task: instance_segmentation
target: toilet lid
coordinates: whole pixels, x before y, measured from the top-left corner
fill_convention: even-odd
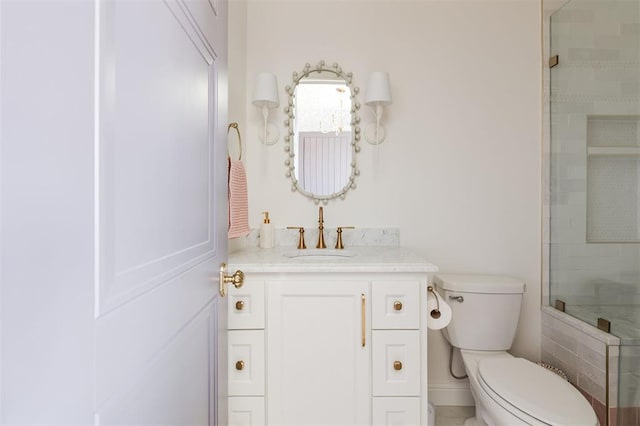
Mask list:
[[[551,425],[597,425],[597,420],[593,409],[580,392],[569,383],[554,373],[540,366],[522,358],[500,358],[496,359],[484,359],[479,362],[478,369],[481,384],[489,388],[496,395],[510,406],[544,423]]]

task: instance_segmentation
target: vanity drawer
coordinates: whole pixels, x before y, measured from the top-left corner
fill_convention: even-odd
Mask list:
[[[264,328],[265,322],[265,299],[264,282],[261,280],[253,280],[245,278],[245,282],[241,288],[237,289],[232,286],[228,286],[229,290],[228,301],[228,328],[231,330],[244,329],[260,329]]]
[[[420,334],[418,330],[397,330],[392,331],[382,330],[374,330],[372,334],[372,352],[373,396],[420,396],[421,390],[421,363]]]
[[[421,424],[421,397],[373,397],[373,420],[372,424],[375,426],[413,426]]]
[[[228,402],[228,415],[229,426],[261,426],[265,425],[265,404],[264,397],[229,397]]]
[[[264,395],[265,383],[265,353],[264,330],[237,330],[228,332],[228,387],[230,396],[243,395],[248,395],[259,396]]]
[[[417,281],[402,281],[394,282],[387,281],[383,282],[373,282],[372,287],[372,329],[419,329],[420,325],[420,283]]]

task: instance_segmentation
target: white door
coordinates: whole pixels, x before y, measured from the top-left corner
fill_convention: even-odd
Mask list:
[[[227,256],[226,153],[226,2],[222,0],[0,1],[0,109],[1,285],[0,423],[55,424],[169,424],[202,425],[226,424],[226,305],[218,295],[218,268]]]
[[[371,424],[370,361],[370,303],[368,282],[356,281],[334,281],[312,282],[268,282],[266,286],[268,300],[267,321],[267,348],[268,372],[267,423],[277,425],[367,425]]]

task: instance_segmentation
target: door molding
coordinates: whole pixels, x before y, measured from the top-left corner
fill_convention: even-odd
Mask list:
[[[165,189],[154,186],[172,184],[170,173],[164,173],[170,162],[169,156],[160,159],[152,177],[136,173],[136,164],[123,165],[118,153],[129,148],[128,137],[119,126],[120,122],[130,118],[117,116],[128,94],[117,90],[127,73],[136,73],[136,69],[120,70],[118,61],[124,48],[129,49],[130,39],[126,45],[118,42],[119,23],[114,2],[100,2],[96,12],[96,118],[95,163],[96,197],[95,204],[96,222],[96,316],[99,317],[147,292],[168,282],[208,259],[216,256],[217,239],[212,195],[213,142],[217,126],[217,104],[213,101],[217,96],[217,55],[194,16],[187,3],[181,0],[153,2],[157,15],[175,24],[173,39],[182,37],[181,57],[194,62],[201,60],[201,69],[195,77],[208,80],[209,90],[206,111],[198,110],[200,117],[193,119],[196,127],[206,122],[207,129],[196,136],[201,138],[193,142],[203,158],[199,163],[201,174],[208,173],[209,187],[198,189],[209,194],[209,206],[188,205],[183,208],[202,212],[198,219],[194,211],[174,220],[182,222],[191,235],[180,241],[163,240],[163,226],[157,226],[156,232],[144,232],[139,229],[151,223],[165,211],[172,194],[155,203],[159,207],[154,211],[149,211],[129,220],[136,212],[120,210],[118,206],[129,205],[137,190],[151,203]],[[164,138],[163,134],[153,133],[154,117],[139,111],[131,111],[141,115],[137,138],[149,138],[143,149],[148,149],[148,153],[136,153],[142,167],[148,168],[155,161],[154,138]],[[166,63],[154,52],[153,35],[140,33],[139,49],[148,49],[158,62],[158,68],[169,66],[174,58],[166,58]],[[165,87],[152,81],[159,76],[149,75],[149,87],[140,90],[149,96]],[[144,246],[131,249],[132,256],[121,255],[133,244],[155,238],[159,247]],[[181,141],[171,140],[169,135],[161,143],[168,149],[175,148]],[[152,32],[154,28],[140,22],[140,32]],[[154,222],[170,226],[174,223],[168,217]],[[164,92],[158,96],[170,97],[172,93]],[[203,9],[213,16],[213,10],[207,7]],[[175,199],[182,190],[174,189]],[[164,121],[166,117],[158,117],[158,121]],[[194,188],[186,181],[181,183]],[[178,89],[190,90],[187,86]]]

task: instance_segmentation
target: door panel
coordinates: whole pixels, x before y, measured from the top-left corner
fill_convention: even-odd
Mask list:
[[[98,319],[96,323],[96,378],[97,382],[96,399],[99,407],[109,399],[123,390],[135,384],[140,371],[144,370],[174,339],[189,328],[194,318],[199,312],[213,309],[211,302],[215,292],[215,283],[209,279],[213,273],[207,265],[201,265],[156,290],[134,300]]]
[[[213,320],[212,322],[213,309],[209,307],[191,321],[142,369],[131,378],[133,384],[107,402],[97,413],[100,424],[117,425],[145,424],[150,425],[175,424],[194,425],[203,425],[210,424],[209,415],[210,392],[209,385],[212,376],[211,361],[214,357],[210,350],[209,338],[212,334]]]
[[[222,10],[218,0],[183,0],[185,5],[184,9],[186,14],[193,20],[195,26],[204,34],[203,41],[208,44],[213,51],[219,50],[222,46],[212,46],[207,40],[219,40],[225,38],[226,34],[221,32],[226,30],[226,26],[220,25],[218,20],[222,18]]]
[[[98,304],[101,314],[157,286],[167,282],[215,252],[214,215],[211,178],[214,174],[213,139],[216,122],[210,118],[216,116],[216,62],[212,54],[200,40],[198,31],[181,11],[159,1],[101,2],[100,13],[100,60],[99,64],[100,92],[99,154],[100,290]]]
[[[226,110],[227,1],[223,0],[114,0],[92,1],[0,1],[0,219],[3,232],[1,256],[0,345],[0,424],[226,424],[227,304],[218,297],[218,265],[226,260],[227,201]]]
[[[218,22],[207,0],[191,1],[194,10],[181,1],[107,1],[99,3],[98,20],[99,47],[98,64],[97,213],[98,276],[96,306],[96,416],[99,424],[216,424],[218,415],[226,416],[226,406],[219,410],[217,395],[226,396],[226,372],[217,371],[222,356],[226,368],[226,336],[227,306],[219,300],[217,278],[219,264],[226,260],[227,227],[225,130],[226,110],[219,97],[226,99],[226,83],[220,73],[227,65],[216,56],[215,47],[220,42],[224,54],[226,41],[207,39],[201,28]]]

